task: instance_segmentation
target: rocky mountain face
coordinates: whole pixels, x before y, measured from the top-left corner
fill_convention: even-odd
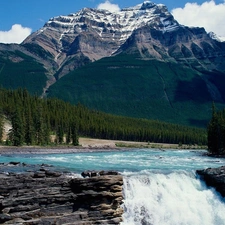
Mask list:
[[[149,59],[157,59],[162,61],[169,62],[182,63],[198,70],[216,70],[225,71],[224,56],[225,58],[225,44],[212,39],[205,31],[204,28],[192,28],[180,26],[176,27],[175,30],[171,31],[163,32],[159,30],[155,29],[151,29],[147,26],[145,26],[136,30],[135,30],[125,43],[121,46],[118,52],[126,52],[128,53],[132,51],[132,49],[136,51],[138,50],[142,58]]]
[[[123,9],[117,12],[112,12],[104,10],[85,8],[76,13],[65,16],[60,16],[52,18],[39,30],[30,35],[21,45],[0,45],[0,54],[7,58],[15,66],[19,66],[17,54],[13,57],[6,56],[6,52],[13,51],[16,53],[20,52],[31,57],[44,68],[47,81],[44,88],[42,84],[40,88],[43,94],[51,92],[54,88],[54,93],[59,92],[67,91],[66,83],[71,85],[71,79],[66,81],[68,74],[80,68],[84,68],[88,65],[93,64],[93,68],[99,60],[109,58],[110,63],[109,68],[118,68],[118,56],[122,55],[132,57],[134,61],[130,60],[126,68],[134,68],[134,63],[136,59],[148,62],[149,70],[155,68],[160,79],[162,92],[173,110],[174,103],[170,96],[175,95],[174,102],[178,99],[186,99],[195,102],[196,100],[194,96],[179,97],[181,91],[189,93],[188,86],[192,87],[191,92],[204,96],[201,101],[206,102],[216,101],[225,105],[225,93],[223,85],[225,81],[225,43],[218,40],[212,33],[207,34],[204,28],[188,27],[179,24],[165,6],[161,4],[156,4],[150,1],[146,1],[136,6]],[[152,64],[153,60],[162,63],[167,67],[171,68],[170,72],[174,76],[169,78],[164,77],[167,71],[162,71],[162,66],[158,68]],[[78,102],[85,103],[82,98],[75,101],[71,96],[74,96],[73,90],[80,87],[71,87],[71,91],[69,91],[70,101],[74,103]],[[0,62],[0,71],[7,70],[6,61]],[[176,82],[176,87],[170,88],[171,84],[165,82],[170,79],[174,79],[174,85]],[[175,69],[177,64],[182,67],[183,75]],[[102,101],[99,99],[92,99],[93,95],[86,97],[93,102]],[[93,107],[104,111],[103,103],[99,103],[100,107]],[[199,93],[199,87],[203,87],[205,93]],[[101,73],[100,69],[95,69],[95,73]],[[31,74],[38,74],[36,68]],[[187,74],[193,74],[189,77],[183,78]],[[168,90],[174,93],[169,95]],[[124,76],[122,70],[120,76]],[[156,77],[148,77],[152,80]],[[96,86],[101,86],[101,80],[100,83]],[[25,72],[30,74],[30,70]],[[6,76],[2,80],[8,79]],[[96,79],[92,83],[97,83]],[[89,76],[90,81],[93,78]],[[192,80],[190,84],[188,80]]]
[[[207,34],[203,28],[191,28],[180,25],[172,16],[164,5],[160,4],[155,4],[149,1],[145,1],[144,3],[131,8],[127,8],[115,13],[104,10],[85,8],[76,13],[65,16],[60,16],[50,19],[43,28],[29,36],[23,43],[31,52],[35,52],[35,46],[39,46],[45,51],[49,61],[51,61],[54,71],[60,70],[58,78],[77,68],[91,62],[123,52],[136,51],[138,50],[143,58],[152,59],[152,58],[165,61],[171,60],[172,61],[187,63],[197,68],[216,69],[225,69],[223,58],[225,54],[225,44],[212,39],[212,35]]]
[[[88,63],[105,57],[112,56],[127,40],[136,29],[147,26],[162,32],[170,31],[176,29],[179,25],[168,11],[164,5],[158,5],[147,1],[137,6],[121,10],[120,12],[114,13],[104,10],[85,8],[78,12],[67,16],[61,16],[50,19],[43,28],[30,35],[23,43],[31,52],[35,53],[37,46],[46,52],[48,60],[51,61],[54,71],[61,69],[58,75],[60,77],[73,70]]]

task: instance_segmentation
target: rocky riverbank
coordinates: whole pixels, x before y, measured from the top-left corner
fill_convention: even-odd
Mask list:
[[[119,224],[122,220],[123,209],[121,207],[123,198],[122,193],[123,179],[121,175],[116,172],[110,171],[101,171],[95,172],[87,171],[81,174],[86,178],[76,177],[71,177],[71,174],[54,170],[54,168],[46,165],[34,166],[14,162],[6,165],[1,163],[0,168],[0,224],[36,225],[48,225],[52,224],[59,225],[65,224],[69,225],[112,224]]]
[[[225,196],[225,166],[221,166],[223,167],[215,168],[210,168],[202,170],[197,170],[197,174],[201,175],[203,179],[206,183],[209,186],[214,187],[224,198]]]

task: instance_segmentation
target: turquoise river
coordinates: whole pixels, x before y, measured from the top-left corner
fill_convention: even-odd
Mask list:
[[[41,164],[43,163],[53,165],[59,169],[70,171],[71,173],[78,174],[85,170],[115,170],[121,172],[124,178],[124,184],[123,189],[124,201],[122,206],[124,209],[123,221],[120,225],[225,225],[225,200],[212,188],[207,187],[203,181],[194,173],[198,169],[204,169],[210,167],[219,167],[225,164],[225,158],[212,158],[204,155],[205,151],[185,150],[171,150],[149,149],[128,149],[130,150],[92,151],[69,154],[9,154],[0,156],[0,163],[15,161],[33,164]]]

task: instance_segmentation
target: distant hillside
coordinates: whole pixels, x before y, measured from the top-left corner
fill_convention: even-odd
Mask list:
[[[207,83],[203,77],[196,71],[174,63],[165,63],[154,60],[148,61],[125,55],[118,55],[118,56],[103,59],[72,72],[50,87],[48,97],[56,97],[74,103],[81,103],[91,108],[96,109],[115,114],[123,115],[142,118],[148,118],[161,120],[169,122],[178,123],[201,126],[205,126],[211,115],[211,107],[213,99],[212,93],[208,90]],[[217,82],[223,84],[225,81],[225,77],[217,75]],[[209,79],[216,75],[212,73],[207,74]],[[217,106],[225,106],[222,100]],[[64,90],[62,93],[57,90]]]
[[[47,80],[46,74],[47,72],[44,67],[33,58],[21,52],[21,51],[16,50],[14,51],[8,51],[3,54],[0,51],[0,85],[5,88],[10,89],[15,89],[19,87],[27,89],[30,93],[40,95],[42,94]]]

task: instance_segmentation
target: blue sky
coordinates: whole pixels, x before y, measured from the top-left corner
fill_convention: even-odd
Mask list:
[[[97,8],[100,4],[105,3],[105,6],[111,7],[115,6],[119,8],[134,6],[143,2],[145,0],[1,0],[0,11],[0,42],[10,43],[13,42],[19,42],[32,32],[34,32],[39,29],[52,17],[60,15],[67,15],[70,13],[74,13],[85,7]],[[206,31],[213,31],[220,36],[225,36],[225,0],[194,0],[196,1],[188,0],[153,0],[153,2],[158,4],[160,3],[165,4],[179,22],[182,24],[190,26],[209,26]],[[13,41],[16,37],[19,41]]]

